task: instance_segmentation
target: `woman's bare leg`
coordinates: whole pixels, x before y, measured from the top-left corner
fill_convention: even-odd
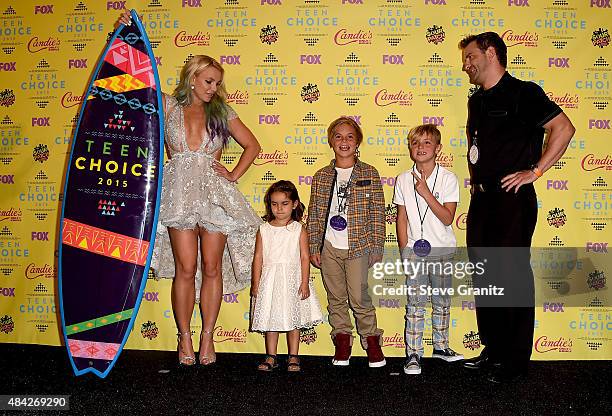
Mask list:
[[[198,234],[197,230],[181,230],[168,228],[174,258],[175,268],[175,277],[172,284],[171,300],[175,319],[180,336],[179,337],[179,359],[182,363],[181,357],[193,357],[195,356],[191,338],[190,323],[193,312],[195,301],[195,276],[197,268],[198,242]]]
[[[200,247],[202,258],[202,285],[200,295],[200,305],[202,316],[202,329],[200,351],[200,362],[203,364],[212,364],[217,359],[214,351],[213,332],[215,327],[221,304],[223,292],[222,267],[222,258],[227,239],[226,234],[209,232],[203,228],[199,228],[200,243]]]

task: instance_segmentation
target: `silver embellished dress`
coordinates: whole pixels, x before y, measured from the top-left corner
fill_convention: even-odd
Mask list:
[[[212,232],[220,232],[228,236],[222,259],[223,293],[235,293],[250,284],[252,263],[256,232],[262,222],[235,184],[216,174],[212,167],[214,155],[223,145],[221,138],[217,137],[210,139],[206,133],[199,150],[195,151],[190,150],[186,142],[183,109],[173,96],[165,96],[166,105],[165,130],[165,141],[170,158],[164,166],[159,220],[151,265],[157,277],[173,278],[175,273],[173,257],[167,227],[183,230],[194,229],[198,225]],[[201,261],[198,249],[196,284],[196,298],[199,298],[199,290],[201,286]],[[237,115],[231,108],[227,120],[236,119]]]

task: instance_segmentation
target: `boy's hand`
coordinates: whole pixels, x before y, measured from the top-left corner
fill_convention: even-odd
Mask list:
[[[372,267],[373,265],[382,261],[383,255],[381,254],[369,254],[368,263],[368,267]]]
[[[425,198],[427,194],[431,195],[431,192],[427,185],[425,176],[423,171],[420,172],[421,176],[421,177],[417,176],[412,170],[411,173],[415,180],[415,189],[420,196],[424,198]]]
[[[310,295],[309,285],[308,282],[305,282],[301,283],[298,293],[300,297],[301,300],[303,300],[307,299]]]

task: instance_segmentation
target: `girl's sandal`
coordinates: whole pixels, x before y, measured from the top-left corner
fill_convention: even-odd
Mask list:
[[[258,371],[267,372],[271,372],[276,369],[278,368],[277,357],[278,356],[274,355],[266,354],[264,361],[259,364],[257,368]]]
[[[186,332],[182,333],[181,332],[177,333],[177,346],[179,365],[182,366],[193,366],[195,363],[195,355],[189,355],[185,353],[182,348],[182,336],[187,336],[191,337],[191,331]]]
[[[301,370],[300,360],[298,355],[289,354],[288,356],[287,365],[287,371],[290,372],[300,372]]]

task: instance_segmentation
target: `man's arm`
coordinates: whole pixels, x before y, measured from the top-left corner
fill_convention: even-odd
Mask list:
[[[543,126],[548,133],[548,143],[545,150],[537,164],[537,167],[541,173],[537,175],[534,170],[527,170],[516,172],[506,176],[502,180],[502,187],[508,192],[514,190],[515,194],[522,185],[532,183],[554,164],[559,160],[566,150],[569,143],[575,132],[575,128],[565,113],[560,113]]]

